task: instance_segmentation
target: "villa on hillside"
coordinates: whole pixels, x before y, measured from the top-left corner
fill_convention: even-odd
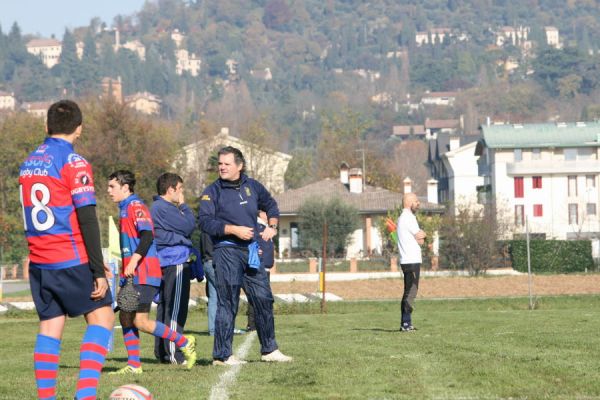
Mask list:
[[[211,157],[214,157],[220,148],[226,146],[232,146],[241,150],[246,160],[246,174],[258,180],[273,194],[283,192],[284,188],[284,175],[293,156],[254,144],[231,135],[228,128],[223,127],[218,134],[206,139],[201,140],[183,147],[175,164],[181,172],[187,187],[196,195],[200,195],[201,190],[208,184],[207,179],[211,166]]]

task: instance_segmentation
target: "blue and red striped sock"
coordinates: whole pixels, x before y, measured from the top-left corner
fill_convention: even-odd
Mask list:
[[[127,328],[123,327],[123,332],[124,340],[128,356],[128,363],[131,367],[138,368],[141,366],[140,351],[140,346],[139,331],[136,327],[131,327]]]
[[[59,363],[60,347],[61,343],[60,339],[53,338],[38,333],[34,350],[34,368],[38,395],[38,399],[51,400],[56,400],[56,383]]]
[[[108,349],[108,345],[111,335],[111,331],[101,326],[95,325],[89,325],[84,335],[80,351],[80,366],[79,379],[77,383],[76,399],[95,400],[97,390],[98,382]]]
[[[160,322],[156,321],[155,331],[154,329],[153,335],[171,341],[175,343],[177,347],[181,348],[187,346],[187,338],[178,332],[171,329],[167,326]]]

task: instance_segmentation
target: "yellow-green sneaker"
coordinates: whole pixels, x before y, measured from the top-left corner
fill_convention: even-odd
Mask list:
[[[194,336],[190,336],[185,337],[187,338],[187,342],[186,346],[182,347],[181,350],[185,358],[186,362],[186,369],[190,369],[196,364],[197,356],[195,346],[196,341]]]
[[[136,368],[129,365],[126,366],[115,371],[109,372],[108,375],[121,375],[132,374],[136,375],[138,374],[142,374],[143,371],[141,366]]]

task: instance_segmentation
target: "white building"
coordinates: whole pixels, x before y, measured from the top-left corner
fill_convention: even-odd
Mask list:
[[[454,103],[459,92],[426,92],[421,99],[421,104],[429,106],[433,105],[438,106],[452,106]]]
[[[545,29],[544,27],[548,46],[553,47],[558,49],[561,48],[559,37],[559,31],[556,27],[550,26],[546,26]]]
[[[425,31],[416,32],[415,39],[416,45],[420,46],[424,44],[440,44],[447,40],[447,37],[450,37],[452,31],[448,28],[432,28],[431,30]]]
[[[129,50],[137,54],[138,58],[143,61],[145,60],[145,52],[146,50],[144,45],[138,40],[134,40],[124,43],[121,47]]]
[[[21,104],[21,110],[40,118],[46,119],[47,115],[47,109],[51,106],[52,102],[26,102]]]
[[[477,188],[483,186],[484,178],[478,175],[478,170],[477,157],[475,153],[477,142],[472,142],[460,147],[460,137],[450,137],[450,150],[443,154],[442,161],[447,172],[448,184],[448,199],[454,206],[455,213],[462,207],[472,207],[478,204]]]
[[[497,208],[507,214],[514,225],[513,233],[524,234],[526,218],[529,223],[530,231],[550,239],[600,238],[600,223],[598,212],[600,161],[600,123],[596,122],[556,123],[482,126],[483,139],[477,144],[476,153],[479,157],[479,173],[483,178],[487,201],[494,202]]]
[[[59,63],[60,57],[62,50],[62,46],[61,42],[55,39],[36,39],[29,41],[26,45],[27,51],[31,54],[38,56],[47,68],[51,68],[55,65]]]
[[[124,102],[130,107],[142,113],[149,115],[155,115],[160,113],[161,106],[162,100],[157,96],[148,92],[138,92],[131,95],[125,97]]]
[[[530,31],[530,27],[522,27],[524,26],[514,27],[506,26],[501,28],[499,32],[496,33],[496,46],[502,46],[508,44],[515,46],[526,46],[526,42],[528,41],[528,36]]]
[[[12,111],[15,109],[16,101],[14,95],[15,94],[11,92],[11,93],[0,91],[0,110],[8,110]]]
[[[428,141],[429,151],[427,165],[431,177],[437,181],[437,196],[440,203],[449,203],[456,206],[449,211],[455,212],[461,205],[477,203],[477,186],[483,185],[483,178],[478,176],[477,159],[474,152],[476,144],[481,137],[477,135],[467,135],[440,133],[433,139]]]
[[[230,135],[228,128],[223,127],[219,133],[213,136],[188,145],[182,148],[175,167],[182,172],[182,176],[186,183],[186,187],[191,188],[193,193],[198,195],[201,193],[195,193],[211,182],[207,180],[211,167],[211,156],[215,156],[218,150],[225,146],[232,146],[238,148],[243,154],[246,161],[245,167],[248,175],[258,180],[273,194],[282,192],[284,188],[284,176],[292,156],[288,154],[270,149]]]
[[[185,39],[185,35],[178,30],[179,29],[174,29],[171,34],[171,38],[174,42],[177,48],[180,48],[182,44],[184,39]]]
[[[201,59],[197,57],[194,53],[190,54],[187,50],[183,49],[179,49],[175,51],[175,54],[177,62],[176,67],[176,73],[181,76],[185,70],[190,73],[190,75],[195,77],[199,74],[201,66]]]

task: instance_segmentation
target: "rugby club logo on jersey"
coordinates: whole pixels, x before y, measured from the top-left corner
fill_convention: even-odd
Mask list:
[[[83,157],[76,153],[70,153],[67,158],[67,162],[72,166],[75,168],[79,168],[84,167],[87,165],[87,161]]]
[[[245,187],[245,191],[247,196],[251,196],[251,192],[249,187]]]

